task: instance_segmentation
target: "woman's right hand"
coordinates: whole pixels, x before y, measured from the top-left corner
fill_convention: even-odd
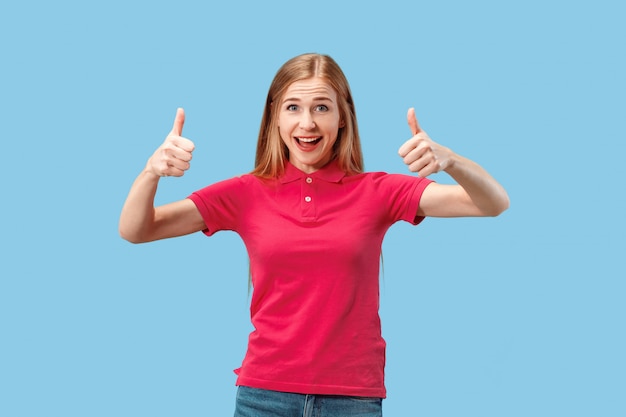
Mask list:
[[[184,172],[190,168],[190,162],[192,158],[192,153],[195,147],[192,141],[182,136],[182,132],[185,119],[184,108],[178,108],[172,129],[161,146],[153,154],[148,161],[146,169],[149,172],[159,177],[172,176],[179,177],[184,175]]]
[[[183,235],[202,230],[206,227],[203,219],[194,203],[188,198],[154,208],[154,200],[160,176],[182,176],[190,166],[190,162],[194,148],[193,142],[181,136],[185,118],[184,110],[180,107],[177,111],[173,127],[163,143],[149,159],[146,167],[140,174],[132,185],[120,216],[119,233],[125,239],[133,243],[140,243]]]

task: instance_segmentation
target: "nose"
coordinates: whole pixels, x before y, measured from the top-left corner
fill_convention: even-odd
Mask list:
[[[305,130],[311,130],[315,128],[315,122],[311,113],[307,111],[303,112],[299,122],[300,128],[301,128]]]

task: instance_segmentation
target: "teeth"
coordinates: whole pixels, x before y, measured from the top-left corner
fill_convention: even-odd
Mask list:
[[[319,139],[320,138],[303,138],[297,137],[295,138],[301,142],[310,143],[315,141]]]

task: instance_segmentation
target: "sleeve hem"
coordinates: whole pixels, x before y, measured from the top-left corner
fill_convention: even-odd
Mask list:
[[[422,222],[425,218],[425,216],[418,216],[417,213],[418,212],[422,195],[427,186],[434,182],[426,178],[419,178],[416,182],[415,186],[408,204],[406,216],[405,220],[414,225],[417,225]]]

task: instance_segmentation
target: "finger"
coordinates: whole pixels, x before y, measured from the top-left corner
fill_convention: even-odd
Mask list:
[[[410,150],[414,149],[414,145],[413,145],[409,143],[411,141],[407,141],[398,149],[398,153],[400,157],[404,158],[410,151]]]
[[[185,170],[172,166],[168,166],[166,170],[163,171],[163,176],[167,176],[180,177],[184,175],[185,171]]]
[[[183,127],[185,120],[185,113],[183,108],[178,108],[176,114],[173,126],[171,133],[176,134],[174,135],[181,136],[182,134]]]
[[[411,159],[411,156],[409,154],[413,153],[417,150],[419,150],[420,154],[424,152],[423,150],[424,146],[424,139],[421,137],[413,137],[405,142],[398,150],[398,154],[403,158],[407,158]],[[405,163],[407,163],[407,159],[405,159]]]
[[[429,149],[423,145],[425,144],[416,143],[410,140],[408,142],[413,144],[411,148],[406,152],[403,157],[402,155],[403,161],[406,165],[410,165],[416,161],[424,157],[428,150]]]
[[[422,168],[422,169],[417,172],[420,177],[427,177],[440,171],[440,166],[438,162],[439,161],[434,160],[429,163]]]
[[[167,166],[168,164],[168,168],[179,171],[183,171],[183,172],[189,169],[190,165],[189,161],[185,161],[180,159],[175,158],[168,161]]]
[[[165,155],[160,159],[155,160],[153,164],[155,171],[161,176],[182,176],[183,173],[191,167],[188,161],[184,161],[174,157],[174,158]]]
[[[427,169],[429,165],[428,161],[427,161],[420,159],[408,165],[409,171],[415,173],[416,173],[420,176],[424,177],[428,175],[429,174],[428,169]]]
[[[171,147],[163,150],[164,154],[164,158],[168,163],[172,163],[176,161],[180,161],[187,162],[191,161],[192,157],[192,153],[183,150],[183,149],[176,147]]]
[[[174,146],[183,150],[190,153],[191,151],[192,153],[195,148],[195,147],[194,143],[190,140],[186,138],[178,136],[173,136],[175,137],[170,137],[169,139]]]
[[[421,177],[426,177],[432,174],[439,172],[441,169],[439,162],[436,158],[432,158],[425,156],[415,161],[409,165],[409,171],[417,173]]]
[[[419,125],[418,121],[416,117],[414,108],[409,108],[407,115],[407,121],[411,130],[412,134],[415,135],[421,132],[422,131]]]

